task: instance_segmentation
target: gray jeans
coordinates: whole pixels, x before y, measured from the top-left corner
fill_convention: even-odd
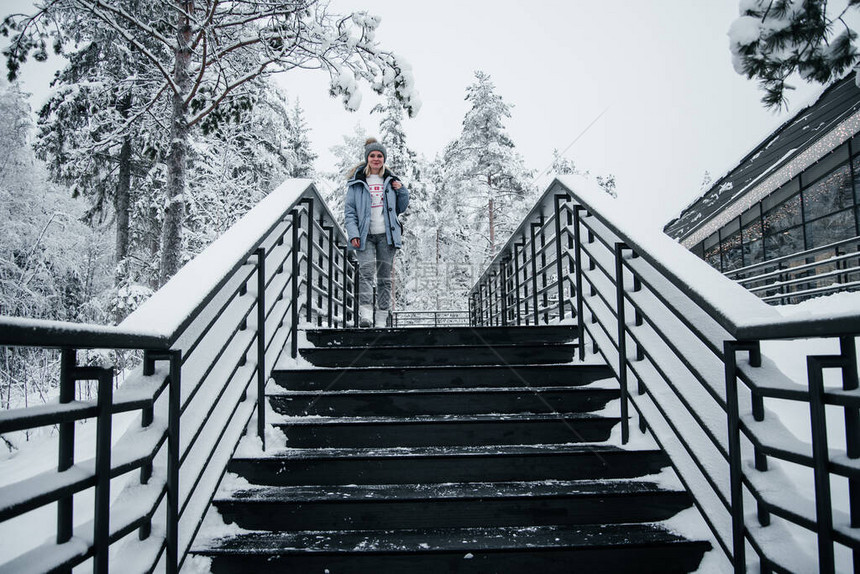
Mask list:
[[[356,252],[359,265],[359,305],[371,305],[373,301],[374,272],[376,274],[377,296],[377,308],[384,311],[390,308],[392,277],[392,266],[396,248],[387,243],[386,234],[378,234],[368,235],[365,248]]]

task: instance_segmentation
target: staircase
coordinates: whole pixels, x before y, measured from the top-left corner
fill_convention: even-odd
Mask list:
[[[652,447],[621,447],[618,437],[618,385],[607,366],[576,364],[573,328],[560,327],[310,330],[300,355],[314,367],[275,371],[269,390],[272,423],[286,436],[286,446],[269,444],[270,453],[261,457],[234,456],[227,471],[240,477],[235,488],[222,488],[212,503],[226,522],[234,524],[233,534],[198,539],[192,553],[211,558],[212,573],[379,573],[494,572],[658,572],[694,572],[711,543],[688,539],[659,523],[692,506],[692,499],[672,472],[666,454]]]

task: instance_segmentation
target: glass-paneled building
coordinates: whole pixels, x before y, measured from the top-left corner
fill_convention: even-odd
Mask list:
[[[664,231],[715,267],[772,303],[789,303],[834,291],[860,289],[860,119],[860,91],[851,75],[827,88],[812,105],[802,110],[768,137],[736,166],[665,227]]]

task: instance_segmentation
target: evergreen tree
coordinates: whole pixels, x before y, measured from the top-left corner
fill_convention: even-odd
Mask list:
[[[770,109],[786,104],[785,90],[790,88],[786,82],[791,74],[797,71],[804,80],[823,83],[839,77],[858,62],[857,35],[845,19],[849,11],[857,11],[860,5],[856,0],[841,0],[836,2],[824,0],[744,0],[740,6],[740,17],[733,22],[729,31],[730,45],[735,70],[751,79],[756,79],[764,92],[762,102]]]
[[[292,153],[292,164],[288,175],[292,178],[304,178],[313,179],[316,173],[314,165],[318,156],[312,148],[309,134],[310,130],[304,118],[304,112],[297,100],[290,114],[288,132],[288,144]]]
[[[379,18],[358,12],[348,17],[336,17],[327,13],[326,6],[314,0],[294,3],[253,1],[205,4],[187,0],[171,0],[163,3],[135,2],[81,2],[73,0],[56,0],[37,7],[34,15],[11,15],[4,20],[0,32],[13,35],[11,46],[4,52],[11,79],[31,54],[38,60],[46,59],[48,42],[59,52],[68,44],[85,44],[112,33],[124,38],[130,50],[136,52],[147,64],[140,72],[120,80],[144,88],[153,97],[127,110],[129,120],[117,136],[127,136],[129,126],[140,118],[164,108],[169,113],[158,118],[168,130],[167,182],[163,189],[163,231],[161,239],[160,284],[175,273],[182,261],[182,234],[187,204],[186,188],[190,136],[196,126],[208,133],[224,122],[237,119],[254,107],[255,99],[249,84],[254,78],[299,67],[318,67],[330,73],[330,95],[341,98],[347,109],[356,109],[360,103],[359,80],[367,81],[377,93],[392,89],[409,113],[416,112],[420,104],[414,89],[410,67],[392,53],[381,50],[374,38]],[[116,80],[106,77],[100,79],[109,83]]]
[[[469,217],[479,242],[479,253],[473,254],[473,260],[486,259],[494,255],[497,247],[514,229],[525,204],[533,192],[529,181],[531,177],[504,126],[504,121],[511,116],[510,107],[497,93],[489,75],[479,71],[475,73],[476,82],[467,87],[466,99],[471,105],[464,118],[461,135],[444,153],[443,162],[446,172],[445,185],[455,185],[458,193],[469,199],[471,210]]]
[[[52,180],[70,187],[74,196],[85,196],[91,204],[86,216],[89,221],[101,223],[112,218],[116,228],[115,251],[117,260],[121,261],[128,255],[130,236],[130,210],[137,179],[145,174],[152,165],[152,149],[148,158],[144,157],[146,142],[164,138],[160,135],[152,135],[149,130],[161,131],[159,126],[149,121],[152,115],[131,123],[129,113],[150,97],[145,90],[127,78],[138,76],[142,62],[137,52],[131,50],[115,30],[95,28],[89,40],[66,54],[69,64],[58,73],[52,85],[58,88],[40,111],[39,131],[36,147],[39,157],[47,162]]]

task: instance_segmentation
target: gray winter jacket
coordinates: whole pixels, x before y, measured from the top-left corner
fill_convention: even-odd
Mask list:
[[[365,249],[368,232],[370,227],[371,207],[371,196],[364,171],[365,165],[361,165],[357,168],[347,184],[347,191],[344,208],[346,230],[349,240],[357,238],[361,239],[360,252]],[[401,247],[402,226],[397,216],[406,211],[409,201],[409,191],[402,183],[399,190],[394,190],[391,185],[394,180],[400,181],[391,171],[386,168],[383,177],[384,184],[383,207],[383,217],[386,224],[386,237],[389,244],[397,248]]]

